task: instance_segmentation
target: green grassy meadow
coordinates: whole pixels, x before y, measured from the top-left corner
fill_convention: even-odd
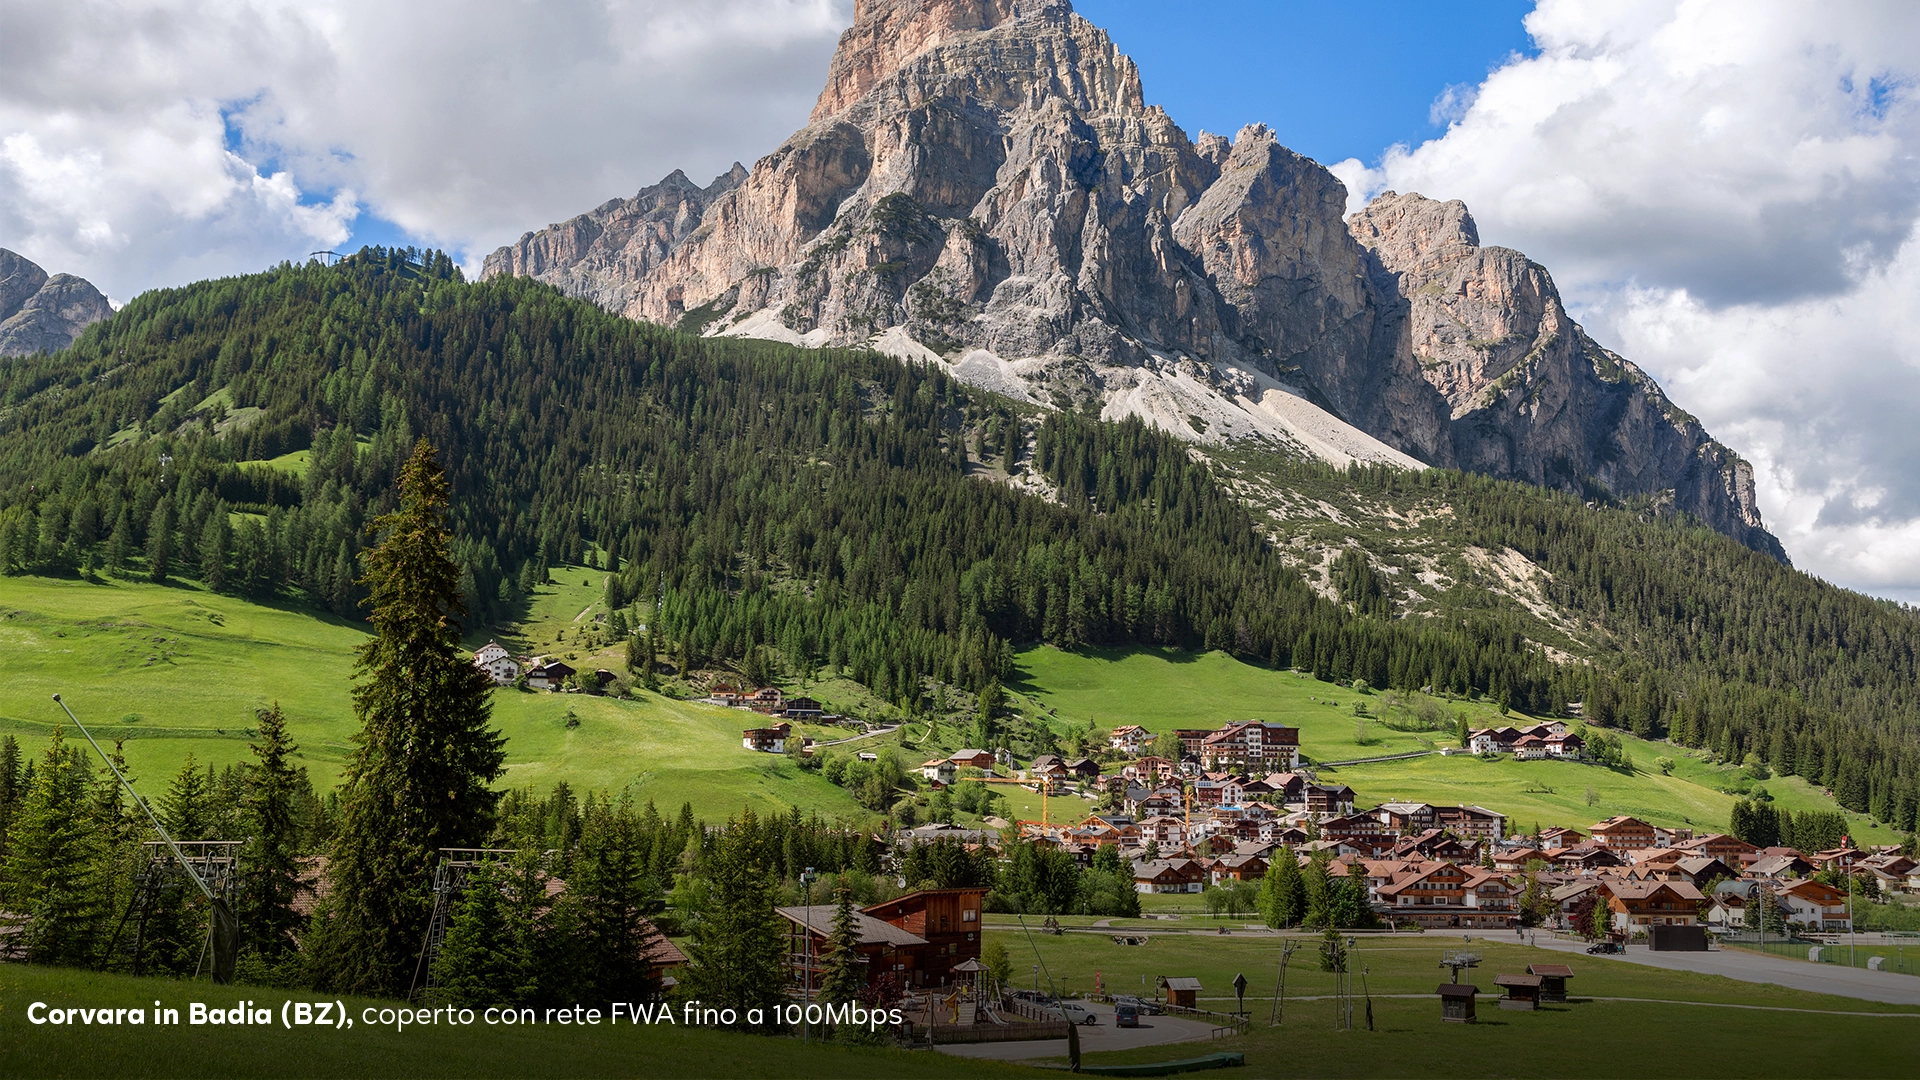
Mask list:
[[[303,763],[319,787],[335,783],[352,750],[355,722],[349,696],[354,648],[366,635],[354,624],[300,610],[266,607],[180,585],[0,577],[0,645],[9,650],[8,678],[0,688],[0,733],[12,733],[33,754],[63,715],[50,696],[57,691],[104,744],[120,739],[138,786],[155,797],[192,751],[197,763],[222,766],[248,757],[253,711],[278,700],[291,721]],[[720,820],[750,803],[763,812],[798,804],[832,816],[859,812],[846,792],[780,758],[741,747],[742,714],[638,691],[636,700],[502,690],[493,695],[495,723],[508,740],[507,785],[546,788],[562,778],[577,789],[628,789],[669,809],[689,800],[700,815]],[[564,611],[576,598],[555,590],[545,601]]]
[[[279,1003],[294,996],[284,992],[0,963],[0,1076],[230,1077],[696,1077],[700,1076],[878,1078],[906,1075],[973,1077],[1033,1075],[1019,1067],[934,1054],[829,1045],[700,1028],[540,1024],[529,1026],[420,1026],[401,1031],[358,1023],[348,1030],[280,1027]],[[28,1022],[27,1007],[36,1000],[58,1007],[151,1007],[156,1000],[181,1011],[180,1026],[37,1026]],[[272,1026],[217,1027],[185,1025],[188,1001],[231,1007],[243,998],[274,1010]],[[347,1016],[359,1019],[364,1008],[397,1004],[358,999],[347,1003]]]
[[[254,604],[178,582],[163,586],[118,579],[96,581],[0,576],[0,642],[9,678],[0,683],[0,728],[34,751],[62,716],[50,696],[58,691],[104,743],[120,739],[141,789],[156,795],[187,758],[219,767],[248,757],[254,710],[278,701],[291,720],[304,766],[322,789],[336,782],[352,750],[351,676],[355,647],[365,639],[365,625],[300,608]],[[701,815],[720,820],[748,803],[763,811],[798,805],[833,817],[861,813],[845,791],[783,759],[741,748],[742,714],[636,690],[633,699],[503,691],[494,694],[495,722],[508,739],[507,785],[546,788],[563,779],[577,789],[630,790],[668,809],[688,800]],[[1396,731],[1378,719],[1385,697],[1242,663],[1222,652],[1196,654],[1159,650],[1062,650],[1039,646],[1017,653],[1011,703],[1061,726],[1138,724],[1156,731],[1256,718],[1299,726],[1304,754],[1319,762],[1418,751],[1453,741],[1451,731]],[[1725,828],[1735,771],[1672,747],[1627,737],[1637,768],[1631,773],[1572,763],[1434,757],[1339,767],[1325,775],[1352,785],[1366,803],[1391,799],[1478,803],[1504,811],[1516,827],[1566,825],[1581,828],[1614,813],[1629,813],[1663,825]],[[501,634],[515,648],[559,657],[578,668],[620,668],[624,656],[594,628],[604,614],[604,570],[563,566],[534,594],[522,620]],[[828,677],[800,687],[839,710],[875,716],[888,710],[860,686]],[[1795,777],[1764,782],[1779,804],[1795,810],[1836,809],[1833,801]],[[1004,784],[1005,816],[1036,821],[1043,815],[1040,796]],[[1443,702],[1478,725],[1526,722],[1482,702]],[[1045,810],[1050,819],[1083,818],[1091,805],[1076,797],[1058,797]],[[1898,837],[1851,815],[1858,842],[1891,842]],[[802,731],[822,740],[846,737],[852,729],[809,727]],[[898,733],[855,746],[875,750],[902,742]],[[1676,762],[1669,777],[1653,765],[1662,754]],[[1355,717],[1356,702],[1376,718]]]
[[[1253,1076],[1636,1077],[1907,1076],[1920,1041],[1920,1010],[1533,948],[1507,940],[1478,938],[1466,946],[1483,956],[1482,966],[1461,975],[1490,994],[1499,973],[1523,973],[1530,962],[1570,963],[1576,975],[1569,985],[1573,1002],[1530,1013],[1505,1011],[1483,994],[1475,1026],[1444,1023],[1433,992],[1449,975],[1438,963],[1443,953],[1464,946],[1454,935],[1363,937],[1355,953],[1354,993],[1372,992],[1376,1031],[1364,1030],[1364,1002],[1355,1003],[1356,1031],[1334,1030],[1335,975],[1319,970],[1317,936],[1219,935],[1210,930],[1154,936],[1146,946],[1122,946],[1101,934],[1031,935],[994,926],[988,933],[1008,947],[1017,986],[1031,986],[1036,965],[1070,992],[1092,992],[1096,973],[1108,993],[1150,993],[1158,975],[1197,977],[1201,1006],[1228,1013],[1236,1007],[1231,980],[1240,973],[1248,979],[1246,1006],[1256,1022],[1249,1035],[1196,1047],[1192,1053],[1241,1049]],[[1090,1065],[1160,1060],[1191,1055],[1162,1047],[1087,1057]],[[1288,967],[1282,1026],[1269,1027],[1283,941],[1297,945]]]

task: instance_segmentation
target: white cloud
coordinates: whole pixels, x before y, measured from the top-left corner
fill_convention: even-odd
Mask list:
[[[1385,188],[1466,200],[1486,242],[1518,248],[1551,269],[1576,314],[1596,336],[1647,366],[1678,401],[1756,465],[1763,511],[1799,565],[1832,580],[1882,594],[1920,601],[1920,425],[1920,316],[1909,308],[1920,280],[1920,6],[1895,2],[1830,6],[1744,0],[1684,0],[1676,4],[1543,0],[1526,22],[1539,53],[1509,60],[1466,97],[1453,87],[1435,107],[1450,120],[1447,133],[1418,147],[1392,147],[1374,168],[1352,160],[1335,167],[1357,202]]]
[[[0,242],[56,271],[82,274],[122,301],[148,287],[249,270],[345,241],[361,214],[374,214],[471,261],[519,233],[574,214],[682,167],[699,182],[772,147],[804,122],[839,31],[850,19],[849,0],[599,0],[576,4],[355,0],[0,0]]]

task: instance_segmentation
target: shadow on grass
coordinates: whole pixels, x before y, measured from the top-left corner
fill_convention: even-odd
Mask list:
[[[1076,657],[1112,663],[1118,663],[1136,655],[1146,655],[1174,664],[1189,664],[1197,662],[1208,654],[1204,651],[1189,650],[1166,646],[1137,645],[1133,646],[1084,646],[1074,649],[1061,649],[1057,650]],[[1030,694],[1036,689],[1031,672],[1017,661],[1015,665],[1016,677],[1005,684],[1011,689]],[[1059,648],[1042,642],[1017,645],[1017,651],[1038,647]]]

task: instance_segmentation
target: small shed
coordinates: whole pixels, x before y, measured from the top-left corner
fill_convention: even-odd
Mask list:
[[[1502,1009],[1532,1011],[1537,1009],[1540,990],[1544,981],[1542,977],[1534,974],[1499,974],[1495,980],[1496,986],[1500,988],[1504,995],[1500,1003]]]
[[[1171,977],[1163,976],[1158,980],[1166,995],[1166,1001],[1170,1005],[1192,1009],[1197,1007],[1197,997],[1202,988],[1200,981],[1196,978],[1188,977]]]
[[[1574,976],[1570,966],[1561,964],[1535,964],[1528,967],[1529,974],[1540,976],[1543,980],[1538,997],[1541,1002],[1565,1003],[1567,999],[1566,981]]]
[[[1475,1007],[1475,997],[1479,992],[1477,986],[1470,984],[1447,983],[1439,985],[1438,990],[1442,1006],[1442,1019],[1447,1022],[1472,1023],[1476,1022]]]

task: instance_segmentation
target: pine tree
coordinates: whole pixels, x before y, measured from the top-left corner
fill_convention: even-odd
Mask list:
[[[243,875],[239,890],[239,917],[248,948],[271,962],[284,956],[291,948],[300,918],[293,905],[302,888],[297,860],[301,841],[294,803],[302,785],[301,777],[289,761],[297,749],[290,737],[283,712],[277,702],[259,714],[259,741],[250,747],[256,759],[247,770],[244,806],[251,835],[242,856]]]
[[[867,976],[858,951],[861,937],[850,892],[843,884],[836,892],[835,914],[824,961],[825,967],[820,988],[822,1000],[833,1003],[855,1001],[866,987]]]
[[[80,966],[93,963],[111,911],[111,890],[105,867],[106,851],[90,807],[90,772],[82,755],[66,747],[61,729],[56,727],[12,824],[4,878],[0,880],[0,897],[11,910],[32,915],[26,937],[28,956],[36,962]]]
[[[125,570],[127,561],[133,551],[132,529],[129,510],[123,506],[117,516],[106,546],[106,565],[112,573],[119,574]]]
[[[9,824],[24,792],[24,785],[21,773],[21,755],[18,742],[12,734],[0,738],[0,858],[5,856]]]
[[[169,577],[172,553],[172,509],[169,500],[163,499],[156,504],[149,522],[148,531],[147,559],[149,579],[156,583],[164,583]]]
[[[206,775],[196,764],[193,752],[189,750],[182,768],[170,783],[167,793],[161,799],[160,816],[170,835],[177,841],[216,839],[208,834],[212,818],[209,786]]]
[[[678,991],[685,999],[725,1003],[745,1014],[749,1008],[770,1009],[781,1001],[788,981],[786,937],[773,910],[776,883],[759,850],[757,816],[749,809],[722,832],[706,862],[706,877],[711,889],[712,905],[696,927],[685,951],[689,959]]]
[[[399,508],[375,522],[382,540],[366,554],[367,578],[375,636],[359,648],[353,702],[362,724],[346,778],[341,820],[330,851],[333,891],[320,916],[330,923],[316,938],[315,965],[323,985],[341,992],[405,994],[429,911],[428,880],[440,847],[476,847],[488,836],[498,795],[487,786],[503,772],[503,737],[490,728],[489,678],[460,655],[460,569],[449,556],[448,484],[429,444],[422,439],[400,475]]]
[[[1277,851],[1263,881],[1260,908],[1269,927],[1285,928],[1297,925],[1305,915],[1305,883],[1296,857],[1290,845]]]
[[[650,926],[645,917],[657,900],[647,865],[650,852],[629,802],[589,796],[578,816],[578,843],[570,865],[563,902],[579,959],[575,966],[580,996],[608,1000],[645,1001],[658,992],[657,974],[645,955]]]
[[[471,1007],[520,1004],[528,992],[529,966],[523,942],[518,940],[510,916],[510,903],[504,892],[511,875],[495,862],[474,870],[454,907],[449,925],[434,964],[434,978],[440,994],[448,1005]]]
[[[1324,853],[1317,853],[1309,862],[1302,875],[1304,880],[1304,910],[1301,924],[1312,929],[1331,925],[1330,892],[1330,880]]]
[[[228,569],[232,533],[224,504],[218,504],[208,516],[199,541],[201,580],[208,590],[215,592],[226,592],[229,584]]]

